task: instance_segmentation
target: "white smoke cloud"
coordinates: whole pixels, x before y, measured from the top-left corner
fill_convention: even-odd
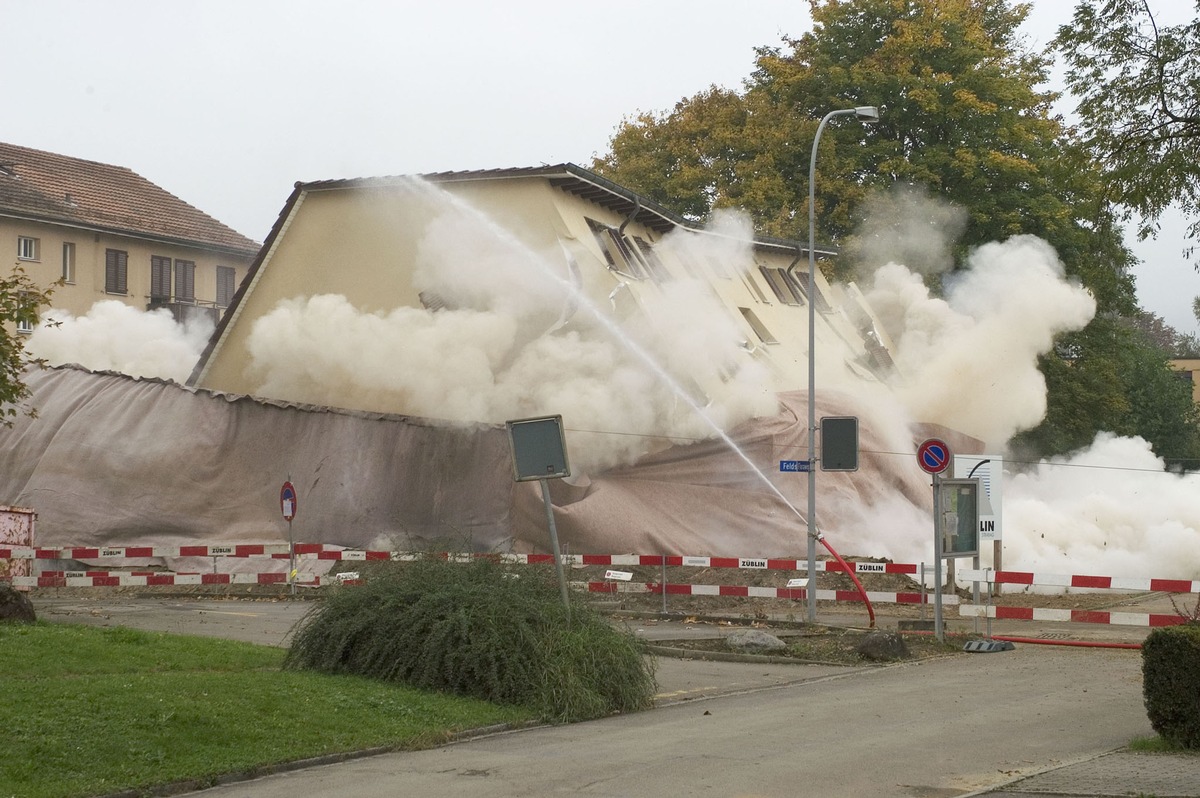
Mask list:
[[[1036,367],[1036,355],[1049,351],[1057,333],[1082,328],[1095,314],[1095,301],[1081,286],[1066,279],[1054,251],[1042,240],[1024,236],[975,249],[962,269],[947,279],[944,299],[931,296],[920,276],[892,263],[877,271],[867,297],[897,344],[896,361],[904,377],[893,386],[895,398],[913,418],[942,424],[987,441],[987,451],[1002,452],[1011,435],[1040,421],[1045,412],[1046,386]],[[1068,457],[1045,461],[1024,472],[1006,475],[1003,511],[1004,568],[1045,573],[1195,579],[1200,573],[1200,475],[1171,475],[1146,441],[1102,432],[1091,446]],[[849,524],[846,531],[867,541],[871,530],[889,529],[883,554],[908,562],[931,560],[932,519],[886,499]],[[991,552],[986,546],[981,559],[990,565]],[[1041,592],[1060,592],[1063,588],[1044,587]]]
[[[377,313],[359,312],[344,296],[326,295],[284,302],[255,322],[248,340],[249,374],[256,382],[255,393],[309,403],[339,405],[352,394],[358,407],[384,409],[401,405],[411,414],[467,422],[499,422],[544,413],[561,414],[572,433],[572,462],[583,471],[628,463],[670,438],[706,437],[750,418],[774,413],[777,405],[768,371],[745,357],[738,328],[707,290],[683,280],[637,302],[629,292],[616,296],[610,309],[591,308],[572,282],[578,280],[561,245],[547,253],[534,252],[482,214],[441,191],[425,188],[422,193],[438,206],[434,219],[422,229],[414,281],[419,290],[438,297],[446,306],[435,313],[412,307]],[[722,220],[721,234],[703,237],[716,244],[715,255],[735,269],[752,262],[747,223]],[[660,247],[689,246],[677,236],[667,236]]]
[[[1090,448],[1071,456],[1040,462],[1034,470],[1012,476],[1005,486],[1004,527],[1005,569],[1057,574],[1196,579],[1200,573],[1200,474],[1170,474],[1145,440],[1100,433]]]
[[[499,421],[550,412],[561,413],[572,432],[572,464],[585,471],[632,461],[656,444],[654,436],[709,437],[708,421],[668,386],[677,382],[720,430],[777,410],[770,376],[740,348],[741,335],[705,285],[679,280],[634,302],[630,293],[615,292],[604,323],[570,291],[585,278],[572,270],[567,249],[533,253],[483,216],[452,201],[440,208],[421,241],[416,286],[445,300],[447,308],[435,313],[412,308],[365,314],[339,295],[287,301],[256,322],[250,337],[251,374],[259,380],[258,393],[318,404],[336,404],[352,393],[361,405],[395,406],[397,397],[413,414],[465,421]],[[896,470],[917,468],[906,448],[912,420],[939,423],[983,440],[999,452],[1012,434],[1039,422],[1045,410],[1045,387],[1035,362],[1060,332],[1082,328],[1096,311],[1092,296],[1066,278],[1050,245],[1030,236],[978,248],[935,298],[915,272],[894,263],[879,269],[865,295],[894,341],[901,382],[859,396],[885,447],[896,452]],[[1172,576],[1195,571],[1197,546],[1196,478],[1167,476],[1144,442],[1102,436],[1093,449],[1067,462],[1045,464],[1005,486],[1005,566],[1014,569]],[[839,511],[835,540],[842,552],[889,556],[899,561],[930,560],[933,520],[902,495],[882,490],[867,505]],[[708,266],[712,260],[734,272],[754,268],[746,219],[724,216],[711,235],[672,234],[656,246],[681,249],[684,259]],[[1146,472],[1102,470],[1116,461]],[[670,367],[661,373],[638,355]]]
[[[866,295],[897,346],[896,362],[902,378],[892,385],[898,397],[916,419],[935,422],[983,440],[991,449],[1001,449],[1014,433],[1039,424],[1046,410],[1046,387],[1037,365],[1037,356],[1050,351],[1057,334],[1085,327],[1097,309],[1092,295],[1079,285],[1065,279],[1063,267],[1052,247],[1043,240],[1030,236],[1019,236],[1002,243],[990,243],[972,251],[963,270],[947,278],[945,299],[931,297],[920,277],[903,267],[892,263],[878,270]]]
[[[873,193],[864,204],[865,218],[848,243],[846,253],[856,262],[860,272],[868,274],[888,263],[902,263],[920,274],[933,275],[947,271],[954,266],[953,247],[966,228],[968,215],[965,209],[931,195],[925,187],[916,185],[894,184],[889,191]]]
[[[27,353],[52,365],[73,363],[95,371],[111,370],[136,377],[159,377],[183,383],[189,376],[215,327],[206,314],[194,314],[182,325],[177,324],[168,310],[162,309],[145,312],[116,300],[104,300],[94,304],[85,315],[77,317],[67,311],[56,309],[47,310],[25,343]]]

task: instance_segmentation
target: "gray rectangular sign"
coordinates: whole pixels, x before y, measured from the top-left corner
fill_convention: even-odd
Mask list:
[[[570,476],[570,472],[560,416],[554,416],[515,420],[506,422],[513,454],[514,475],[515,481],[529,481]]]

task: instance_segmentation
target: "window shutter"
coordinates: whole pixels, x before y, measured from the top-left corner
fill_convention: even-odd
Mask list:
[[[224,266],[217,266],[217,283],[216,304],[221,307],[226,307],[231,304],[235,290],[234,286],[235,278],[235,268]]]
[[[159,256],[152,256],[151,287],[151,297],[157,299],[169,299],[171,295],[171,276],[170,272],[171,264],[170,258]]]
[[[195,298],[194,287],[194,275],[195,265],[193,261],[175,260],[175,297],[177,302],[193,302]]]
[[[108,249],[106,255],[105,292],[116,294],[127,294],[127,252]]]

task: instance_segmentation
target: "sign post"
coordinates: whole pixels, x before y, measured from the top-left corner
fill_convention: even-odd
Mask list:
[[[546,513],[550,538],[563,602],[569,608],[569,597],[547,480],[551,478],[562,478],[570,475],[561,423],[561,415],[508,421],[506,425],[509,434],[513,457],[515,481],[539,481]]]
[[[945,442],[939,439],[933,438],[924,441],[917,449],[917,460],[920,467],[933,478],[934,540],[934,574],[935,580],[934,603],[934,633],[939,642],[944,642],[942,610],[942,527],[943,523],[941,501],[940,476],[949,466],[952,460],[951,450]]]
[[[289,567],[288,580],[291,594],[295,595],[296,589],[295,580],[297,572],[296,567],[294,541],[292,529],[292,522],[297,511],[298,499],[296,491],[290,480],[290,474],[288,480],[284,482],[280,494],[280,505],[283,518],[288,524],[289,546]]]

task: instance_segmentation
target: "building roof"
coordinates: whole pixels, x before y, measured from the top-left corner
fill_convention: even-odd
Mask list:
[[[468,182],[525,178],[547,179],[550,185],[631,218],[661,233],[680,227],[700,231],[701,226],[595,173],[571,163],[554,165],[420,174],[415,177],[435,183]],[[298,181],[236,293],[228,309],[222,316],[188,381],[193,386],[203,373],[227,327],[237,317],[244,294],[255,281],[255,276],[285,227],[301,196],[310,191],[370,189],[401,185],[415,176],[385,176],[377,177],[335,179],[306,182]],[[765,236],[754,236],[754,246],[793,254],[798,258],[809,251],[807,245],[795,241]],[[821,256],[838,254],[835,248],[817,246],[812,250]]]
[[[0,142],[0,216],[7,216],[213,249],[249,256],[258,252],[258,244],[127,168],[90,161]]]
[[[666,233],[678,227],[701,231],[703,225],[685,218],[646,198],[589,170],[571,163],[555,165],[430,173],[418,175],[421,179],[436,183],[471,182],[533,177],[546,179],[550,185],[606,208],[622,216],[632,216],[633,220],[661,233]],[[379,177],[340,179],[296,183],[297,193],[327,189],[350,189],[388,186],[411,178],[411,176]],[[763,248],[807,253],[807,246],[797,241],[756,234],[754,243]],[[818,246],[813,250],[822,256],[836,254],[836,247]]]

